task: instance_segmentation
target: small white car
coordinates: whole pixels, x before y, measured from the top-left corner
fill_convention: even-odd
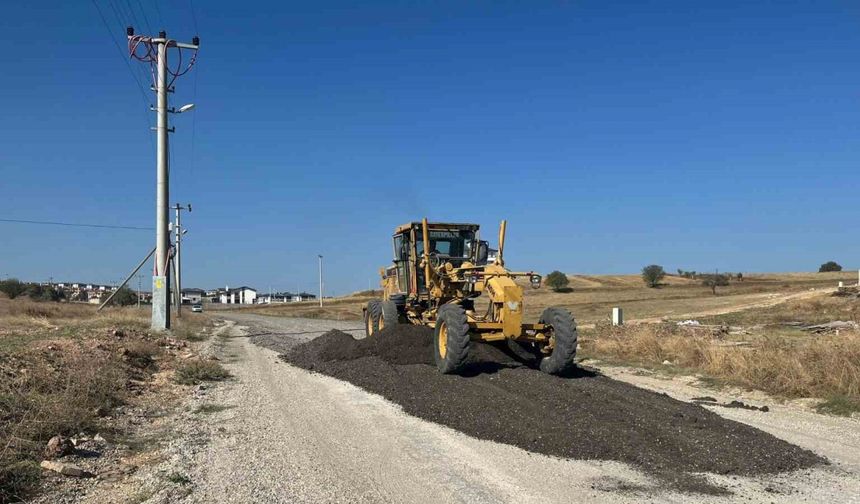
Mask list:
[[[191,311],[197,313],[203,312],[203,309],[202,304],[195,304],[191,306]]]

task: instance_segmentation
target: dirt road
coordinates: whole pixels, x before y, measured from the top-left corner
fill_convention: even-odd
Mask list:
[[[355,329],[354,323],[224,313],[235,324],[216,350],[236,379],[200,392],[194,399],[196,409],[206,405],[212,413],[194,416],[196,424],[186,430],[185,438],[175,439],[176,470],[186,473],[191,482],[183,502],[567,502],[573,499],[600,502],[639,502],[647,498],[662,502],[730,501],[737,499],[755,502],[850,501],[860,494],[857,466],[847,452],[841,461],[838,446],[843,438],[838,429],[815,432],[816,424],[787,422],[772,432],[812,451],[826,444],[825,454],[834,464],[772,476],[751,478],[707,475],[708,481],[730,488],[731,496],[715,496],[679,493],[668,489],[665,484],[624,463],[564,459],[535,454],[512,446],[476,439],[449,428],[404,414],[400,407],[348,383],[283,363],[275,353],[252,342],[277,341],[288,348],[332,328]],[[847,420],[843,427],[859,432],[859,423]],[[777,426],[780,411],[773,411],[767,420]],[[257,334],[250,340],[242,334]],[[804,437],[794,431],[809,431]]]

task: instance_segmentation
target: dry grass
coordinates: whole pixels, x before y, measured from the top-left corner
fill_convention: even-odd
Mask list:
[[[723,337],[701,330],[679,327],[673,324],[641,324],[621,327],[601,325],[583,342],[583,353],[588,356],[623,361],[646,367],[662,367],[663,361],[669,361],[675,370],[702,373],[727,383],[760,390],[782,397],[844,398],[839,404],[843,408],[846,403],[860,404],[860,333],[852,331],[828,335],[809,335],[795,331],[766,331],[757,335],[747,335],[744,346],[733,345]]]
[[[82,304],[35,302],[25,299],[0,299],[0,503],[22,500],[37,483],[41,474],[38,464],[48,438],[58,434],[69,436],[82,432],[98,431],[110,409],[127,400],[131,380],[145,380],[161,366],[170,364],[165,359],[155,360],[163,352],[149,331],[149,311],[132,308],[113,308],[97,313],[95,306]],[[206,320],[198,318],[183,324],[189,335],[205,329]]]
[[[794,300],[769,307],[738,311],[721,315],[699,318],[700,322],[708,324],[718,324],[748,326],[760,324],[769,325],[776,325],[797,322],[808,325],[817,324],[837,320],[860,322],[860,301],[848,298],[843,298],[831,296],[820,296],[812,299]]]
[[[811,397],[824,399],[819,411],[840,414],[849,414],[860,409],[860,333],[852,331],[820,335],[809,334],[788,323],[808,325],[837,320],[860,321],[860,300],[850,297],[835,297],[822,294],[809,298],[791,300],[770,306],[743,309],[751,295],[723,296],[734,303],[734,310],[722,315],[695,317],[703,324],[746,328],[741,334],[730,335],[725,331],[685,328],[670,323],[629,325],[622,327],[612,327],[601,321],[593,331],[584,331],[583,354],[589,356],[678,372],[700,373],[722,382],[759,390],[786,398]],[[772,285],[788,292],[802,294],[811,288],[832,287],[836,280],[854,280],[854,274],[813,274],[758,275],[739,290]],[[671,361],[672,367],[662,366],[663,361]]]
[[[187,385],[192,385],[200,383],[204,381],[219,381],[230,377],[230,373],[217,362],[209,360],[194,360],[182,364],[175,370],[175,381],[180,384]]]
[[[0,439],[3,444],[0,453],[0,502],[16,500],[36,482],[40,472],[32,472],[48,439],[57,434],[69,436],[79,432],[96,430],[100,417],[123,400],[128,372],[120,356],[113,352],[92,347],[82,348],[74,343],[52,343],[44,347],[0,355]]]

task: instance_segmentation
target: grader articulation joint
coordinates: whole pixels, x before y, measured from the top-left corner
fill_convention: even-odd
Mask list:
[[[498,250],[492,252],[487,241],[480,240],[478,224],[428,223],[426,218],[419,222],[411,222],[396,228],[393,238],[394,252],[394,265],[381,269],[383,298],[370,301],[364,308],[366,335],[371,337],[387,325],[402,323],[424,325],[434,329],[435,359],[438,369],[444,373],[454,373],[461,369],[466,361],[472,341],[507,342],[540,358],[540,370],[553,374],[563,373],[572,367],[577,345],[577,333],[574,319],[566,309],[555,307],[546,308],[537,323],[523,323],[523,289],[514,279],[526,277],[533,288],[540,288],[541,276],[533,272],[513,272],[504,267],[505,220],[500,225]],[[482,294],[486,294],[485,307],[475,307]]]

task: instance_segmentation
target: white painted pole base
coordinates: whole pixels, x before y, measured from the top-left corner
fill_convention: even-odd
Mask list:
[[[623,313],[622,308],[618,307],[612,307],[612,326],[619,326],[623,325]]]
[[[170,329],[169,297],[168,286],[168,281],[166,276],[153,276],[152,291],[152,310],[151,329],[158,331]]]

